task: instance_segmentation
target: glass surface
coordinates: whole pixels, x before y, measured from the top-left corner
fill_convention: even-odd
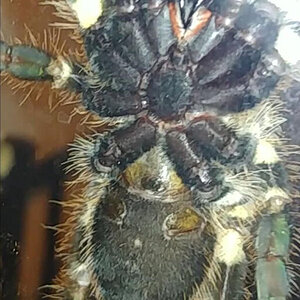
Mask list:
[[[64,176],[61,164],[66,158],[67,145],[74,140],[75,133],[82,134],[85,130],[84,126],[79,123],[80,117],[73,117],[75,104],[55,106],[59,99],[48,83],[39,82],[24,89],[18,89],[18,79],[13,82],[2,77],[1,94],[1,163],[5,162],[7,166],[1,168],[1,235],[2,257],[1,270],[3,283],[2,287],[3,299],[11,300],[18,299],[36,300],[41,298],[40,286],[50,284],[59,267],[59,261],[54,255],[54,230],[45,230],[41,223],[52,227],[66,217],[62,214],[60,205],[48,201],[52,200],[61,200],[69,198],[72,190],[66,190],[64,186]],[[1,30],[5,41],[12,41],[16,38],[23,42],[28,33],[27,27],[41,44],[44,39],[46,30],[51,30],[49,24],[58,20],[52,15],[53,9],[48,6],[40,6],[36,0],[16,0],[12,1],[4,0],[1,4]],[[293,86],[285,96],[287,107],[290,111],[288,115],[288,122],[285,128],[287,135],[291,140],[292,144],[300,145],[300,83],[293,83]],[[66,42],[65,49],[78,47],[69,37],[69,33],[63,30],[58,46]],[[300,158],[295,155],[295,159],[299,164]]]

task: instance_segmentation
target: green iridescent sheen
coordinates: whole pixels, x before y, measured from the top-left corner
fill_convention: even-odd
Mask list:
[[[264,216],[259,225],[258,233],[256,243],[257,254],[258,256],[256,267],[256,282],[257,286],[258,300],[285,300],[289,293],[289,283],[285,263],[288,257],[288,248],[290,240],[290,233],[288,223],[283,213],[279,214],[275,214]]]

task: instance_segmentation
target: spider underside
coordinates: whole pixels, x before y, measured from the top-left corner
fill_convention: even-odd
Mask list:
[[[90,70],[85,73],[74,64],[65,85],[81,93],[81,100],[86,109],[109,121],[119,121],[121,125],[106,133],[98,133],[86,140],[79,138],[70,149],[70,170],[81,172],[87,184],[81,204],[76,210],[77,217],[72,252],[66,264],[63,279],[57,279],[57,295],[63,299],[107,299],[111,300],[186,299],[285,299],[290,291],[285,265],[288,257],[289,236],[288,221],[285,217],[286,206],[290,201],[290,185],[288,171],[280,154],[283,147],[281,126],[285,120],[281,112],[280,93],[287,83],[282,78],[284,63],[275,46],[279,31],[279,13],[273,5],[265,6],[249,1],[103,1],[98,20],[85,28],[76,9],[70,4],[79,19]],[[46,67],[45,72],[56,81],[53,69]],[[278,227],[283,235],[278,237]],[[282,247],[275,247],[281,240]],[[250,284],[256,280],[256,287]]]

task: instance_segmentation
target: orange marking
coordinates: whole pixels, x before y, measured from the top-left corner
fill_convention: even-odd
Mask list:
[[[177,9],[175,3],[171,2],[169,3],[168,4],[170,19],[171,23],[174,34],[178,40],[180,40],[182,39],[184,35],[183,31],[182,27],[183,28],[182,24],[179,23],[180,20],[178,20],[177,11]]]
[[[169,2],[168,5],[169,12],[171,24],[172,26],[173,32],[177,39],[180,41],[184,40],[186,42],[199,33],[206,25],[211,17],[212,13],[208,10],[202,7],[200,8],[199,9],[197,13],[196,20],[192,22],[192,24],[185,30],[184,31],[183,25],[180,18],[176,4],[173,2]]]
[[[198,12],[197,21],[198,21],[195,27],[193,28],[188,28],[185,33],[184,36],[184,40],[187,41],[200,32],[206,25],[212,14],[211,11],[210,11],[206,9],[200,8]]]

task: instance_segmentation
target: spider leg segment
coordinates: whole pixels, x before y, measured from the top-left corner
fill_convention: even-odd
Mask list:
[[[91,160],[92,167],[95,171],[103,174],[107,173],[111,174],[112,173],[118,174],[125,169],[128,165],[132,163],[143,154],[151,149],[156,144],[156,128],[151,124],[139,118],[136,122],[128,126],[128,127],[117,130],[110,134],[103,137],[100,134],[100,138],[96,139],[95,146]]]
[[[195,154],[192,150],[187,142],[186,136],[182,133],[175,132],[171,132],[166,135],[166,139],[168,154],[172,161],[174,162],[177,172],[182,179],[190,188],[194,188],[203,197],[203,201],[210,199],[214,199],[218,197],[220,192],[220,184],[214,179],[210,173],[211,169],[209,163],[204,157],[200,157]]]
[[[234,131],[227,127],[220,119],[213,116],[213,117],[206,119],[193,121],[186,129],[186,133],[188,141],[191,145],[195,153],[203,153],[207,160],[218,160],[224,164],[234,164],[236,168],[239,160],[243,161],[247,160],[247,155],[251,155],[249,149],[245,144],[250,142],[245,134],[245,137],[237,136]]]
[[[23,45],[15,46],[11,46],[2,41],[1,42],[1,72],[6,71],[10,73],[14,76],[22,79],[33,80],[43,80],[51,78],[50,74],[47,71],[51,60],[50,56],[38,49]]]
[[[286,217],[283,213],[275,213],[263,217],[259,225],[258,234],[256,240],[256,245],[258,258],[256,264],[256,279],[258,299],[286,299],[289,293],[289,280],[286,268],[286,263],[288,259],[290,236],[289,226]]]
[[[199,78],[199,84],[203,85],[216,79],[220,77],[226,73],[230,70],[234,68],[234,64],[235,64],[239,61],[240,57],[244,52],[244,48],[247,46],[245,41],[241,39],[235,39],[233,34],[229,32],[226,38],[226,43],[222,43],[217,46],[206,56],[202,59],[201,63],[196,70],[197,78]],[[222,55],[219,54],[222,53]]]
[[[167,152],[178,174],[186,185],[195,193],[195,201],[194,205],[199,208],[204,202],[225,203],[230,199],[231,196],[225,197],[232,189],[231,185],[226,185],[226,170],[231,169],[232,174],[237,174],[243,171],[245,164],[252,161],[254,154],[256,148],[250,144],[254,144],[248,136],[236,136],[235,132],[229,128],[220,120],[213,116],[207,119],[203,118],[199,120],[196,119],[185,128],[185,132],[171,131],[166,134]],[[231,194],[232,200],[231,205],[239,203],[243,197],[234,197]]]
[[[284,190],[288,190],[287,175],[278,156],[274,156],[270,151],[271,160],[267,164],[268,172],[267,176],[261,176],[267,181],[268,191],[265,197],[267,204],[266,208],[262,211],[263,215],[259,223],[255,246],[257,252],[256,271],[255,276],[257,288],[257,293],[258,299],[286,299],[290,292],[289,276],[286,265],[288,263],[290,239],[291,234],[287,217],[285,214],[286,210],[285,205],[290,202],[289,196]],[[261,166],[262,172],[266,172],[266,161],[265,164],[256,164]]]
[[[82,67],[81,67],[71,63],[65,59],[61,57],[54,58],[42,50],[26,45],[9,45],[3,41],[0,41],[1,53],[1,63],[0,68],[1,72],[8,72],[13,76],[25,80],[49,80],[53,82],[53,87],[58,88],[71,88],[69,89],[80,91]]]
[[[229,265],[224,264],[218,265],[211,265],[211,269],[217,269],[217,274],[207,272],[207,274],[209,281],[202,285],[206,285],[205,289],[199,289],[191,299],[192,300],[197,300],[202,298],[212,300],[218,299],[227,300],[235,300],[242,299],[245,295],[245,291],[243,290],[244,282],[246,277],[247,269],[247,261],[242,261],[237,264]],[[215,278],[216,275],[218,279]]]

